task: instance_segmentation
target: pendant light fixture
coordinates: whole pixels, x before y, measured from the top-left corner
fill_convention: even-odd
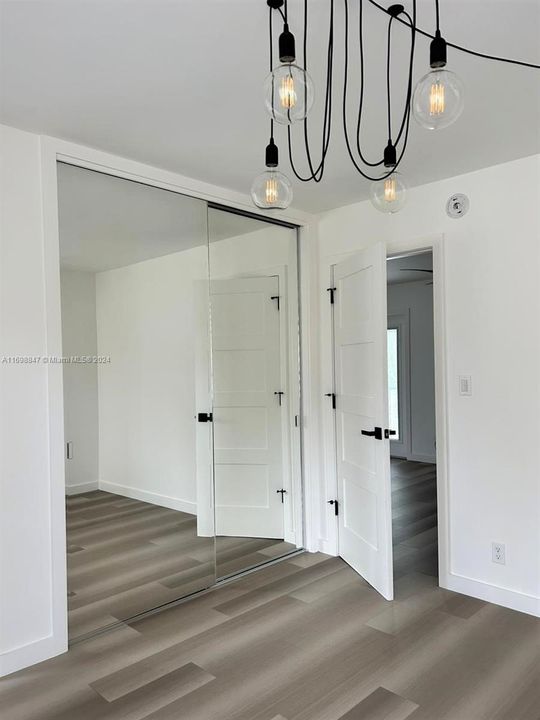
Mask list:
[[[291,182],[284,174],[277,170],[279,162],[279,152],[274,140],[274,122],[276,118],[271,117],[270,124],[270,139],[265,152],[265,162],[267,170],[256,177],[251,188],[251,197],[256,206],[263,209],[286,209],[292,201],[293,193]],[[281,10],[284,0],[266,0],[270,8],[269,19],[269,36],[270,40],[269,63],[272,76],[273,60],[273,41],[272,10],[280,9],[286,25],[286,17]],[[288,26],[280,38],[280,56],[294,60],[294,38],[291,33],[286,34]],[[287,102],[292,106],[293,96],[295,92],[294,84],[288,86],[289,97]],[[286,99],[286,94],[284,94],[284,102]]]
[[[266,148],[265,159],[267,170],[257,176],[253,183],[251,190],[251,196],[254,203],[257,207],[264,209],[285,209],[290,205],[293,195],[292,186],[289,179],[282,173],[276,169],[278,165],[278,148],[274,141],[272,136]]]
[[[401,173],[395,171],[397,161],[396,150],[390,141],[384,152],[384,167],[388,169],[394,168],[394,170],[386,173],[383,177],[372,184],[370,191],[370,198],[374,207],[381,212],[390,214],[398,212],[405,204],[407,197],[407,185]]]
[[[274,122],[287,126],[288,159],[295,178],[300,182],[322,183],[329,149],[336,95],[334,57],[335,27],[344,27],[344,38],[338,42],[344,49],[342,89],[342,126],[346,149],[352,165],[362,178],[371,182],[370,197],[374,208],[385,213],[395,213],[404,206],[407,196],[407,184],[398,170],[407,150],[411,115],[423,126],[430,129],[439,129],[451,125],[463,111],[464,95],[462,82],[454,73],[446,69],[448,47],[471,56],[532,69],[540,70],[539,64],[490,55],[446,41],[441,35],[439,23],[439,0],[434,0],[436,13],[436,31],[434,35],[417,26],[417,0],[409,0],[383,7],[384,0],[354,0],[351,6],[355,19],[359,57],[353,61],[358,73],[354,80],[357,96],[355,130],[351,126],[352,109],[348,95],[349,79],[349,39],[352,32],[349,27],[349,0],[327,0],[325,6],[329,11],[327,43],[324,51],[318,49],[325,61],[321,131],[318,154],[313,148],[312,133],[308,129],[308,116],[314,97],[313,83],[308,72],[308,0],[295,0],[299,5],[303,4],[303,33],[300,64],[298,64],[295,39],[289,27],[287,0],[264,0],[269,10],[270,72],[264,83],[266,109],[271,119],[270,143],[266,150],[266,171],[257,177],[251,191],[253,200],[259,208],[286,208],[292,200],[292,188],[289,179],[277,170],[278,153],[274,138]],[[365,88],[364,37],[364,8],[366,4],[377,9],[387,20],[386,67],[386,88],[387,144],[381,156],[369,157],[362,141],[362,128],[365,100],[370,90]],[[396,24],[406,28],[409,35],[408,57],[398,63],[405,87],[399,95],[403,100],[398,111],[392,101],[390,62],[392,58],[392,31]],[[430,39],[430,72],[413,88],[416,41],[418,34]],[[273,19],[278,12],[283,23],[278,45],[280,63],[275,69],[273,63]],[[293,138],[304,146],[305,170],[299,168],[293,146]],[[293,134],[291,125],[299,120],[303,125],[303,132]],[[343,12],[343,24],[334,21],[338,3]]]
[[[296,64],[296,47],[294,35],[290,32],[287,15],[287,0],[267,0],[268,7],[280,11],[284,24],[278,43],[280,65],[275,69],[271,66],[271,71],[264,83],[265,106],[270,118],[281,124],[289,125],[295,122],[305,120],[312,106],[314,98],[314,88],[312,79],[305,69]]]
[[[430,45],[430,63],[431,71],[424,76],[417,84],[413,98],[413,114],[418,123],[424,128],[434,130],[448,127],[458,119],[464,108],[464,89],[460,78],[454,73],[446,69],[447,57],[447,44],[440,31],[439,24],[439,0],[435,0],[436,10],[436,34]]]

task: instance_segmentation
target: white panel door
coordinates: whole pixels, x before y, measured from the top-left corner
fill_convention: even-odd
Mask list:
[[[282,415],[286,407],[284,396],[277,394],[288,390],[282,385],[280,357],[280,331],[278,301],[280,280],[276,276],[211,281],[214,442],[216,535],[279,538],[284,536],[284,505],[280,491],[283,487],[282,456]]]
[[[393,599],[391,523],[391,488],[388,438],[384,437],[388,414],[386,357],[387,353],[386,264],[386,248],[380,243],[334,266],[335,301],[334,310],[334,332],[336,399],[336,412],[339,544],[339,555],[387,599]],[[377,427],[382,432],[382,439],[378,439]]]

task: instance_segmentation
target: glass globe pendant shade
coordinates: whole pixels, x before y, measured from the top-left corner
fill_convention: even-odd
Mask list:
[[[426,129],[441,129],[447,127],[457,120],[464,108],[464,90],[462,82],[456,74],[443,68],[438,68],[432,70],[419,81],[415,89],[413,97],[413,114],[418,123]]]
[[[371,187],[370,196],[371,201],[374,207],[381,212],[386,213],[395,213],[402,209],[406,202],[407,194],[407,186],[401,174],[397,172],[393,172],[392,174],[373,183]]]
[[[251,196],[254,203],[257,207],[265,209],[286,209],[292,201],[293,196],[292,185],[288,178],[282,173],[274,169],[268,169],[255,178],[251,190]]]
[[[295,122],[304,120],[308,114],[313,104],[314,94],[314,88],[312,80],[306,70],[294,64],[287,63],[279,66],[268,75],[264,84],[265,102],[266,110],[272,119],[281,124],[291,124]]]

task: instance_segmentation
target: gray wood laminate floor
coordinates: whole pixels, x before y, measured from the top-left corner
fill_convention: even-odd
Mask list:
[[[394,466],[394,512],[404,519],[395,544],[415,551],[398,566],[394,601],[389,604],[340,559],[318,554],[302,554],[265,568],[154,616],[124,624],[115,630],[74,646],[69,653],[0,680],[1,720],[540,720],[540,623],[536,618],[438,588],[432,564],[425,563],[432,525],[415,527],[416,517],[429,518],[430,493],[425,482],[413,483],[413,468]]]
[[[394,579],[413,571],[425,573],[438,578],[437,503],[436,465],[391,458],[394,573]]]
[[[216,539],[197,536],[197,516],[102,491],[70,496],[66,499],[67,514],[69,635],[74,639],[167,603],[214,584],[216,568],[218,577],[226,576],[296,550],[294,546],[279,540],[265,539],[220,537]]]

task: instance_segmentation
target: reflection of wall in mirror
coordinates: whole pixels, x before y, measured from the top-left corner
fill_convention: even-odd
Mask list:
[[[201,296],[207,292],[207,248],[202,246],[116,269],[97,273],[95,277],[97,341],[96,354],[110,356],[112,362],[91,368],[97,373],[99,392],[99,424],[96,412],[86,438],[99,435],[99,448],[89,443],[95,459],[99,456],[99,472],[92,473],[101,489],[191,513],[197,513],[197,502],[211,508],[211,468],[204,458],[207,440],[199,434],[210,429],[195,422],[196,412],[209,410],[209,366],[203,366],[209,355],[207,302]],[[296,274],[296,251],[289,232],[269,224],[259,231],[211,243],[210,250],[212,278],[259,275],[293,267],[292,276]],[[208,524],[200,523],[199,535],[213,534],[208,513]],[[66,420],[66,440],[74,424]],[[75,457],[81,456],[80,440],[75,446]],[[83,290],[83,283],[71,283],[72,288]],[[71,325],[78,325],[76,316]]]
[[[98,372],[96,363],[64,363],[63,368],[65,441],[72,443],[73,457],[65,462],[65,473],[66,491],[68,495],[98,490]],[[97,346],[95,273],[71,270],[61,270],[62,323],[63,356],[68,357],[97,356]]]

